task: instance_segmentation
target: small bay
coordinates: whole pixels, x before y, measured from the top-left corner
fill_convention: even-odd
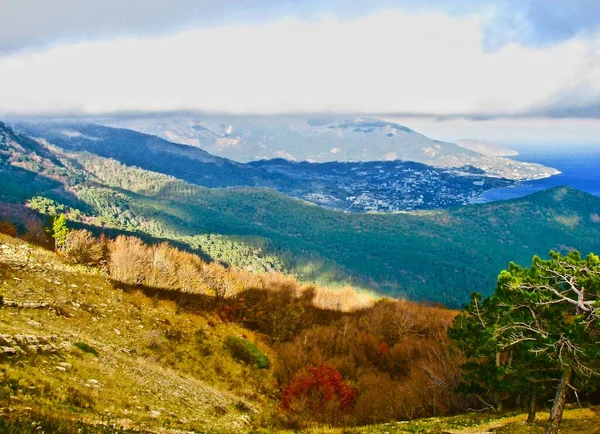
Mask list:
[[[564,150],[535,150],[527,149],[518,156],[510,158],[520,161],[538,163],[561,170],[561,174],[547,178],[531,181],[524,181],[510,187],[489,190],[482,195],[488,201],[495,201],[512,199],[524,196],[545,189],[563,185],[569,186],[594,195],[600,197],[600,149],[579,149],[568,152]]]

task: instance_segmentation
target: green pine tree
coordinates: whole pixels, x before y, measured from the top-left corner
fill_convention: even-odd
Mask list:
[[[600,348],[597,344],[600,338],[600,259],[592,253],[583,260],[577,251],[564,256],[551,251],[549,260],[534,257],[532,266],[526,269],[512,263],[507,270],[501,271],[495,292],[489,299],[481,300],[481,296],[474,294],[470,305],[456,320],[450,334],[467,356],[464,381],[470,392],[485,392],[498,400],[522,390],[530,390],[531,408],[535,411],[537,397],[540,390],[558,384],[545,434],[554,434],[558,431],[568,392],[576,386],[583,389],[590,387],[600,374]]]
[[[65,246],[68,233],[67,221],[64,214],[60,214],[57,218],[55,218],[53,223],[52,230],[52,235],[55,241],[55,250],[61,250]]]

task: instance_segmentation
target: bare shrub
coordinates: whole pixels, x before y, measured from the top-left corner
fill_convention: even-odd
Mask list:
[[[202,278],[209,291],[217,300],[220,304],[225,299],[234,297],[240,293],[243,289],[243,285],[236,277],[233,273],[231,273],[221,265],[215,262],[206,264],[202,267]]]
[[[208,294],[209,291],[203,278],[205,262],[201,258],[194,254],[176,249],[172,249],[171,259],[176,262],[176,273],[177,287],[181,292],[200,294]]]
[[[53,247],[53,241],[49,238],[44,229],[44,226],[42,220],[35,216],[31,216],[26,219],[24,224],[25,230],[23,237],[24,240],[33,244],[39,245],[45,248],[52,249]]]
[[[336,310],[344,312],[350,312],[371,306],[375,300],[373,297],[367,294],[362,294],[350,287],[345,287],[340,290],[334,290],[329,288],[317,287],[315,292],[315,296],[313,302],[316,307],[329,310]]]
[[[372,424],[377,422],[397,419],[401,413],[401,405],[400,388],[398,382],[394,381],[388,374],[374,371],[367,373],[361,377],[357,386],[359,392],[356,403],[354,414],[355,422],[359,424]]]
[[[125,283],[137,285],[144,284],[151,269],[151,255],[149,249],[139,238],[128,236],[118,236],[116,239],[109,243],[108,247],[109,253],[109,258],[108,265],[111,276],[116,279]]]
[[[145,283],[150,286],[165,288],[177,288],[179,282],[177,270],[178,268],[177,251],[164,241],[163,243],[151,247],[147,250],[150,256],[150,263],[151,271],[146,277]]]
[[[72,230],[67,235],[61,253],[69,262],[78,264],[91,265],[100,265],[107,259],[107,246],[103,239],[96,239],[88,230]]]

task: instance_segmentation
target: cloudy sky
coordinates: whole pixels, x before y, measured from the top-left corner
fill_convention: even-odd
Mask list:
[[[594,0],[293,0],[0,0],[0,115],[79,113],[91,114],[125,111],[197,110],[228,113],[335,112],[376,114],[396,119],[445,140],[467,135],[505,142],[600,143],[600,1]]]

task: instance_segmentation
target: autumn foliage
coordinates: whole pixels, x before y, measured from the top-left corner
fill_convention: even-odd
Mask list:
[[[98,238],[93,237],[92,233],[86,230],[69,231],[65,238],[64,243],[60,251],[61,255],[71,262],[87,265],[103,265],[107,256],[107,240],[103,237]]]
[[[258,351],[243,339],[227,344],[231,356],[255,368],[270,369],[280,387],[281,419],[295,429],[315,423],[334,425],[360,425],[456,413],[469,407],[469,403],[454,392],[460,381],[460,369],[465,357],[448,338],[447,331],[457,313],[447,309],[404,301],[369,297],[348,288],[338,291],[310,284],[302,284],[292,277],[278,273],[255,273],[204,260],[198,256],[165,243],[150,245],[133,236],[119,236],[112,240],[93,238],[88,231],[69,231],[61,255],[70,262],[100,265],[118,285],[127,285],[185,303],[196,311],[210,309],[217,320],[237,323],[257,333],[263,345],[269,346],[271,363],[258,363]]]
[[[18,235],[18,231],[15,225],[9,222],[4,221],[0,221],[0,233],[15,237]]]
[[[108,269],[112,278],[125,283],[166,289],[178,293],[188,293],[206,296],[222,321],[236,322],[264,336],[277,352],[277,362],[273,364],[274,374],[282,389],[281,407],[287,421],[302,427],[315,421],[335,425],[374,423],[456,413],[468,405],[454,392],[460,381],[460,367],[463,357],[446,335],[456,313],[443,308],[396,300],[367,298],[348,288],[336,291],[313,285],[303,285],[292,277],[276,273],[254,273],[224,266],[216,262],[208,263],[197,256],[177,249],[167,244],[148,245],[134,237],[120,236],[108,243]]]
[[[282,399],[282,408],[296,418],[308,418],[327,423],[338,423],[344,420],[352,412],[357,396],[356,388],[348,386],[344,381],[339,371],[333,366],[323,364],[316,366],[310,365],[298,373],[283,390]]]
[[[276,374],[282,384],[294,384],[297,373],[305,371],[305,366],[334,366],[346,381],[358,390],[351,412],[352,423],[364,424],[456,413],[466,405],[454,391],[460,380],[460,366],[463,360],[462,355],[447,338],[447,331],[455,314],[447,309],[426,306],[416,303],[383,299],[369,307],[347,314],[341,313],[336,317],[332,315],[326,319],[314,314],[305,322],[309,322],[293,340],[277,345],[279,360]]]

